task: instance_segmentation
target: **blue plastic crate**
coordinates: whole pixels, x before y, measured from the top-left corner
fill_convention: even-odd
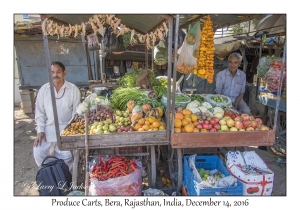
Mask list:
[[[200,192],[198,193],[197,194],[197,189],[194,183],[194,178],[192,172],[188,166],[188,162],[189,156],[185,156],[184,159],[184,164],[183,183],[187,191],[187,194],[191,196],[195,196],[199,194],[201,196],[215,196],[219,195],[228,196],[242,196],[243,194],[243,186],[241,182],[239,180],[237,186],[222,187],[208,188],[200,188]],[[221,159],[217,156],[196,156],[195,161],[195,165],[197,169],[199,168],[203,168],[206,170],[211,170],[216,169],[220,171],[226,176],[227,176],[231,175],[229,171],[227,169],[223,164]]]

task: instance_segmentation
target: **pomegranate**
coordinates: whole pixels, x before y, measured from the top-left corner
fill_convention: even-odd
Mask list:
[[[200,123],[196,125],[196,128],[201,129],[202,129],[202,123],[201,125]]]
[[[243,124],[245,128],[251,127],[251,122],[248,118],[247,120],[245,120],[244,119]]]
[[[214,124],[216,125],[212,126],[218,130],[220,130],[221,126],[220,124]]]
[[[217,129],[216,128],[212,128],[211,127],[210,132],[217,132]]]
[[[214,125],[218,123],[218,122],[213,119],[212,119],[208,122],[212,125]]]

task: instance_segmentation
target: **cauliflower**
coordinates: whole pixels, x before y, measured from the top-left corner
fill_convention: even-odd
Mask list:
[[[200,110],[198,107],[193,107],[188,109],[194,114],[201,111]]]
[[[210,108],[212,108],[212,105],[211,104],[207,102],[203,102],[202,105],[203,106],[209,109]]]
[[[213,110],[213,114],[216,114],[214,113],[219,112],[223,114],[224,116],[224,110],[223,109],[219,107],[215,107]]]
[[[202,113],[206,112],[207,110],[207,108],[203,106],[199,106],[201,107],[198,107]]]
[[[191,102],[187,105],[186,109],[187,108],[188,109],[192,108],[196,108],[196,107],[200,106],[200,102],[199,102],[195,100]]]

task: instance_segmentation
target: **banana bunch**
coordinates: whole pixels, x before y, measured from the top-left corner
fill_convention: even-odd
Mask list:
[[[152,108],[146,113],[145,118],[149,117],[153,117],[157,118],[161,117],[159,115],[159,110],[155,108]]]

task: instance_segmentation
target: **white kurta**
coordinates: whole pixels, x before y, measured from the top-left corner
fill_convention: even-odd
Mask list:
[[[47,143],[43,139],[41,145],[33,148],[34,157],[36,162],[39,167],[44,159],[47,155],[52,155],[64,160],[69,166],[70,171],[72,167],[72,156],[70,151],[60,151],[57,146],[57,142],[54,119],[54,115],[52,105],[51,93],[50,89],[50,85],[51,84],[47,83],[41,87],[37,95],[35,109],[35,120],[37,124],[37,128],[36,126],[37,133],[44,132],[46,137]],[[78,88],[73,84],[69,82],[65,81],[64,85],[61,88],[57,93],[54,89],[56,101],[58,120],[60,133],[63,130],[75,114],[77,106],[80,102],[80,92]]]

